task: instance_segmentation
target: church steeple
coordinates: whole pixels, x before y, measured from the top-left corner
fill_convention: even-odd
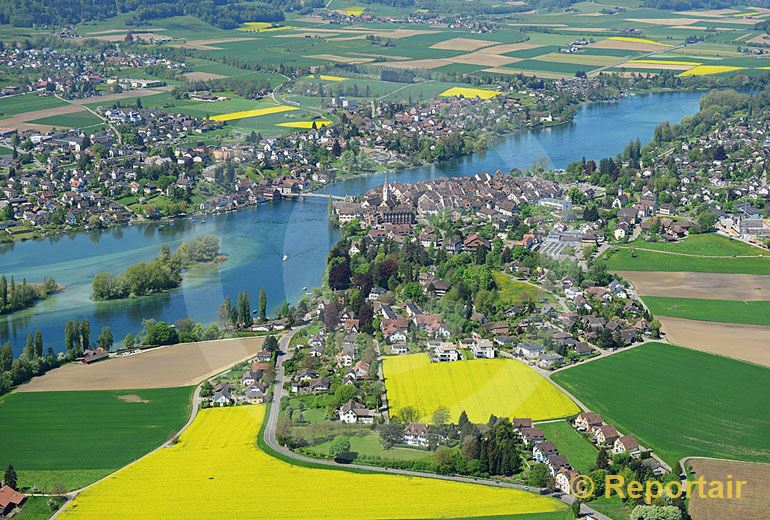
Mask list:
[[[382,197],[383,202],[388,202],[390,199],[390,191],[388,182],[387,171],[385,172],[383,188]]]

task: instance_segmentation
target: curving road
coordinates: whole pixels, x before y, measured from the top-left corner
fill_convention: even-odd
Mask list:
[[[332,461],[308,457],[294,452],[277,442],[276,432],[281,400],[285,393],[284,385],[288,380],[285,374],[284,363],[293,357],[294,352],[289,349],[291,338],[304,327],[300,327],[283,336],[279,343],[279,350],[276,360],[276,377],[271,404],[264,431],[264,440],[271,449],[289,458],[302,462],[326,466],[332,469],[360,469],[369,471],[413,477],[430,478],[458,482],[522,490],[540,494],[542,490],[539,488],[487,479],[468,477],[443,475],[406,470],[378,467],[352,463],[348,464],[342,464]],[[581,504],[581,513],[588,514],[598,520],[612,520],[591,508],[585,504]],[[550,495],[570,505],[575,501],[575,497],[561,493]]]

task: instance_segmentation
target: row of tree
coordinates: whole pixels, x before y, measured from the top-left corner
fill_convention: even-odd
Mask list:
[[[10,283],[4,274],[0,278],[0,315],[7,314],[33,306],[39,301],[47,297],[52,293],[57,290],[57,285],[54,279],[49,277],[45,278],[42,284],[38,285],[28,284],[25,278],[21,284],[16,284],[14,277],[10,276]]]

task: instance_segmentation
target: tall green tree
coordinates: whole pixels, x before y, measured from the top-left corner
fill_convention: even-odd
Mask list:
[[[0,346],[0,373],[10,370],[13,362],[13,353],[11,343],[7,341]]]
[[[260,288],[259,297],[259,318],[261,322],[265,322],[267,317],[266,313],[267,305],[267,300],[266,293],[264,288]]]
[[[18,488],[17,487],[17,475],[15,470],[12,465],[8,465],[5,471],[3,481],[4,485],[6,485],[14,489]]]
[[[33,342],[34,354],[37,359],[43,357],[43,347],[44,349],[42,335],[40,329],[36,329]]]
[[[113,335],[109,326],[104,326],[101,330],[100,334],[98,338],[98,346],[105,350],[111,350],[113,343]]]
[[[87,318],[84,318],[80,325],[80,337],[81,351],[85,350],[90,348],[90,324]]]

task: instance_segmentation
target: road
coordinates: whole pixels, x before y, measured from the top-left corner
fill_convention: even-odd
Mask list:
[[[276,377],[271,404],[264,431],[264,440],[271,449],[291,459],[302,462],[325,466],[331,469],[358,469],[381,473],[442,480],[521,490],[540,494],[541,489],[533,487],[494,480],[470,477],[443,475],[406,470],[378,467],[352,463],[348,464],[341,464],[334,461],[311,458],[294,452],[277,442],[276,432],[281,400],[285,393],[284,385],[288,380],[285,374],[284,363],[292,358],[294,353],[289,347],[290,339],[302,328],[294,330],[280,339],[276,365]],[[590,508],[585,504],[581,504],[581,512],[592,515],[596,520],[611,520],[610,518]],[[551,495],[567,504],[572,504],[575,500],[574,496],[559,493]]]

